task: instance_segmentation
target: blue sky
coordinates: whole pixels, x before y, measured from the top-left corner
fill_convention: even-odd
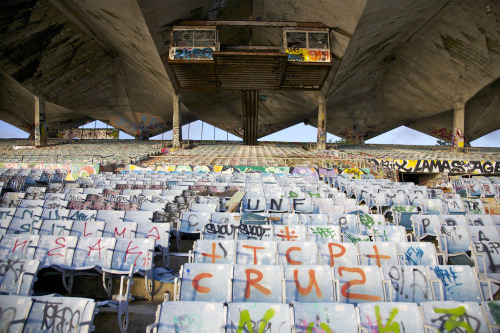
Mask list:
[[[366,143],[379,144],[395,144],[418,145],[436,145],[437,139],[404,126],[401,126],[367,141]],[[316,127],[301,123],[272,134],[261,139],[258,141],[311,142],[316,142]],[[500,129],[471,142],[472,147],[500,147]],[[27,138],[28,134],[7,123],[0,121],[0,138]],[[183,127],[183,139],[188,139],[188,135],[191,140],[200,140],[202,132],[202,121],[197,121]],[[218,128],[215,128],[215,140],[241,140],[241,139]],[[203,122],[203,140],[214,140],[214,126]],[[168,140],[172,140],[172,131],[168,131],[163,134],[163,139]],[[120,131],[120,139],[132,139],[132,137]],[[337,140],[341,138],[328,133],[327,140]],[[97,120],[97,128],[106,128],[107,125]],[[85,128],[94,128],[95,123],[93,122],[83,126]],[[161,134],[151,138],[161,140],[162,138]]]

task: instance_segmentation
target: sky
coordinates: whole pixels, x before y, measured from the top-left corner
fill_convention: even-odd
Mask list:
[[[371,139],[366,141],[366,143],[373,144],[392,144],[415,145],[436,145],[438,139],[404,126],[401,126],[397,128]],[[258,141],[309,142],[316,142],[317,127],[300,123],[260,139]],[[189,125],[183,125],[183,139],[200,140],[214,140],[214,126],[197,120]],[[471,142],[471,146],[476,147],[500,147],[500,129]],[[28,134],[7,123],[0,121],[0,138],[27,138]],[[215,128],[215,140],[243,140],[218,128]],[[172,140],[172,132],[171,130],[150,139],[157,140]],[[97,120],[97,123],[92,122],[82,127],[84,128],[106,128],[107,125]],[[133,139],[133,137],[123,132],[120,132],[120,139]],[[339,140],[340,138],[332,134],[328,133],[327,140]]]

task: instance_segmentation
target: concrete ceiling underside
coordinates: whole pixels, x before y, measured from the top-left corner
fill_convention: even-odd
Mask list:
[[[322,94],[327,98],[327,131],[340,137],[369,139],[403,125],[445,140],[453,125],[453,104],[461,100],[466,101],[465,138],[471,141],[500,128],[500,4],[493,0],[237,0],[91,0],[81,1],[59,0],[6,0],[0,2],[0,119],[28,132],[34,121],[34,94],[42,94],[47,102],[46,109],[49,133],[98,119],[131,135],[149,137],[172,129],[173,93],[181,96],[182,124],[199,119],[242,137],[243,131],[241,91],[233,89],[185,89],[178,86],[168,62],[172,26],[182,21],[229,21],[314,22],[329,26],[332,64],[320,91],[302,91],[274,89],[272,83],[260,91],[258,137],[264,136],[301,122],[316,125],[318,104]],[[281,44],[281,30],[276,28],[224,26],[220,28],[221,49],[247,45],[275,47]]]

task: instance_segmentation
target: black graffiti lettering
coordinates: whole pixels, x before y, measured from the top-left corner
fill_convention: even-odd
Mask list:
[[[338,221],[339,225],[341,228],[342,229],[348,229],[348,222],[346,217],[340,217]]]
[[[281,206],[283,202],[283,199],[275,200],[277,199],[271,199],[270,206],[270,210],[281,210]],[[279,201],[279,205],[278,203]]]
[[[500,162],[497,161],[495,164],[494,171],[494,173],[500,173]]]
[[[3,323],[7,323],[7,325],[3,327],[7,330],[4,332],[8,332],[12,331],[9,329],[10,324],[13,322],[16,317],[17,311],[17,309],[13,307],[8,307],[4,308],[0,303],[0,322]]]
[[[252,200],[250,197],[247,201],[248,209],[251,210],[257,210],[260,205],[260,199],[254,199],[255,204],[253,208],[251,205]]]
[[[236,229],[238,228],[238,226],[229,224],[220,224],[208,223],[205,225],[205,229],[206,233],[211,234],[217,235],[218,238],[226,238],[225,235],[230,236],[234,234]]]
[[[257,225],[250,225],[242,224],[238,226],[239,232],[240,233],[248,237],[248,239],[257,239],[262,240],[263,236],[265,235],[266,231],[270,230],[269,228],[265,228],[261,226]]]
[[[455,220],[449,218],[445,220],[446,225],[451,226],[455,226],[457,225]]]
[[[494,171],[494,167],[492,162],[484,162],[483,165],[483,169],[485,173],[492,173]]]
[[[17,282],[24,272],[25,272],[24,267],[24,263],[17,259],[15,260],[9,259],[0,261],[0,276],[4,276],[11,272],[13,273],[15,277],[14,281]]]
[[[88,221],[89,219],[88,215],[79,211],[76,211],[70,218],[71,220],[84,221]]]
[[[484,241],[482,240],[489,241],[489,237],[488,239],[482,231],[479,231],[478,233],[479,241]]]
[[[427,228],[430,224],[430,220],[426,218],[424,218],[423,220],[422,218],[423,233],[426,234],[427,232]]]
[[[408,163],[408,161],[404,160],[401,162],[403,163],[395,162],[396,168],[399,171],[408,172],[412,172],[413,170],[413,168],[409,167],[410,168],[406,168],[406,166]]]
[[[40,329],[49,331],[54,333],[76,331],[80,322],[81,316],[80,310],[74,310],[69,307],[61,307],[62,303],[54,302],[46,302],[34,300],[38,303],[44,303],[43,315]]]
[[[478,218],[474,220],[473,224],[476,226],[484,226],[484,224],[481,218]]]
[[[226,258],[227,258],[227,255],[228,253],[224,246],[223,247],[222,243],[218,243],[219,248],[220,247],[224,254],[223,257]]]

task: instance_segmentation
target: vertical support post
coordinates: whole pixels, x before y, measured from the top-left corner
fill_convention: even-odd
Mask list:
[[[318,111],[317,144],[317,149],[322,150],[326,149],[326,120],[327,122],[326,113],[326,105],[324,96],[320,93],[318,107]]]
[[[457,101],[454,105],[454,109],[453,132],[453,138],[452,143],[454,148],[463,148],[464,146],[465,130],[464,132],[465,116],[465,101]]]
[[[244,132],[243,145],[257,145],[257,137],[258,115],[258,90],[242,90],[242,105],[244,128]]]
[[[45,108],[45,104],[44,99],[42,95],[34,95],[35,103],[35,146],[39,147],[40,146],[47,146],[47,132]]]
[[[173,131],[172,146],[175,148],[179,148],[181,147],[182,139],[182,131],[180,105],[179,95],[178,94],[174,94],[173,99]]]

